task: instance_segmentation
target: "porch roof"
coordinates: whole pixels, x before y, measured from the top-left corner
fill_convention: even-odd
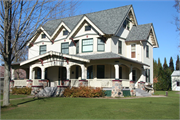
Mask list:
[[[53,51],[50,51],[46,53],[35,57],[27,60],[20,63],[20,66],[24,65],[36,60],[40,59],[49,55],[53,55],[60,56],[65,58],[72,59],[84,62],[91,62],[87,59],[74,56],[61,53]]]
[[[121,59],[129,61],[135,63],[147,66],[150,66],[146,64],[135,60],[133,60],[129,58],[124,57],[118,54],[110,52],[106,52],[108,53],[93,54],[89,55],[73,55],[84,59],[92,60],[96,60],[107,59]]]

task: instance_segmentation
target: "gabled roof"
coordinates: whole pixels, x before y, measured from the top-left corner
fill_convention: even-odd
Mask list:
[[[152,25],[150,22],[149,24],[145,24],[141,25],[133,26],[126,40],[127,41],[132,41],[143,40],[147,40],[147,39],[149,35],[150,29],[151,31],[151,25]]]
[[[112,9],[105,10],[97,12],[85,14],[85,15],[89,19],[102,31],[106,34],[115,34],[117,30],[121,24],[124,20],[129,11],[132,6],[133,5],[127,5],[129,6],[125,6]],[[75,28],[78,23],[82,18],[84,15],[79,15],[77,16],[69,17],[55,20],[49,21],[44,25],[42,27],[49,35],[49,36],[53,35],[53,34],[61,22],[64,22],[69,29],[71,29],[71,31]]]
[[[176,76],[180,76],[180,70],[175,70],[177,71],[172,71],[174,72],[170,75],[174,77]]]

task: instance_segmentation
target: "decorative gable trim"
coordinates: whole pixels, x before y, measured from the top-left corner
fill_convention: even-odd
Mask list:
[[[54,38],[57,33],[61,27],[63,27],[67,30],[68,30],[69,33],[72,31],[68,28],[70,27],[66,27],[68,26],[62,21],[57,28],[53,34],[50,38],[50,39],[55,40],[55,38]]]
[[[151,24],[151,27],[150,32],[148,37],[151,37],[152,41],[152,44],[154,48],[159,48],[159,45],[157,41],[156,35],[154,29],[153,24]]]
[[[105,34],[91,21],[85,14],[80,21],[75,27],[72,31],[67,38],[68,39],[74,38],[76,36],[73,36],[77,30],[80,30],[77,28],[81,27],[81,26],[83,23],[85,21],[93,27],[98,33],[98,34],[103,35]]]

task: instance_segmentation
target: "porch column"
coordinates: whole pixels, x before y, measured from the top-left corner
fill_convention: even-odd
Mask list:
[[[132,78],[132,71],[133,67],[131,65],[130,68],[129,79],[131,82]]]
[[[119,78],[119,64],[116,64],[114,65],[115,69],[115,79],[118,80]]]
[[[30,67],[29,74],[29,79],[32,80],[33,78],[33,71],[34,73],[33,68]]]
[[[14,80],[15,76],[14,73],[14,69],[12,67],[11,72],[11,80]]]
[[[83,65],[81,65],[81,67],[82,73],[81,71],[82,74],[81,79],[84,80],[85,80],[85,74],[86,70],[85,72],[85,66]]]
[[[41,68],[41,79],[44,80],[45,78],[45,68],[43,68],[45,67]]]
[[[70,66],[68,65],[66,66],[67,74],[67,80],[71,79],[70,78]]]

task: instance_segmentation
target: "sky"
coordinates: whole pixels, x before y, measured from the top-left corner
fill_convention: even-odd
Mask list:
[[[154,23],[153,24],[158,42],[159,46],[159,48],[154,48],[153,55],[154,59],[157,60],[160,58],[162,64],[164,63],[164,59],[166,56],[167,63],[169,66],[170,57],[174,58],[173,59],[174,64],[175,64],[177,59],[177,55],[180,55],[180,48],[178,48],[178,45],[180,45],[179,33],[176,30],[176,25],[174,24],[175,20],[175,16],[179,16],[176,10],[173,6],[174,6],[175,2],[174,0],[146,0],[138,0],[140,1],[134,0],[125,0],[127,1],[119,0],[105,0],[107,1],[100,0],[94,1],[96,0],[85,0],[80,3],[80,4],[76,12],[76,14],[82,14],[104,10],[123,6],[128,5],[132,5],[134,10],[138,25],[150,23]]]

